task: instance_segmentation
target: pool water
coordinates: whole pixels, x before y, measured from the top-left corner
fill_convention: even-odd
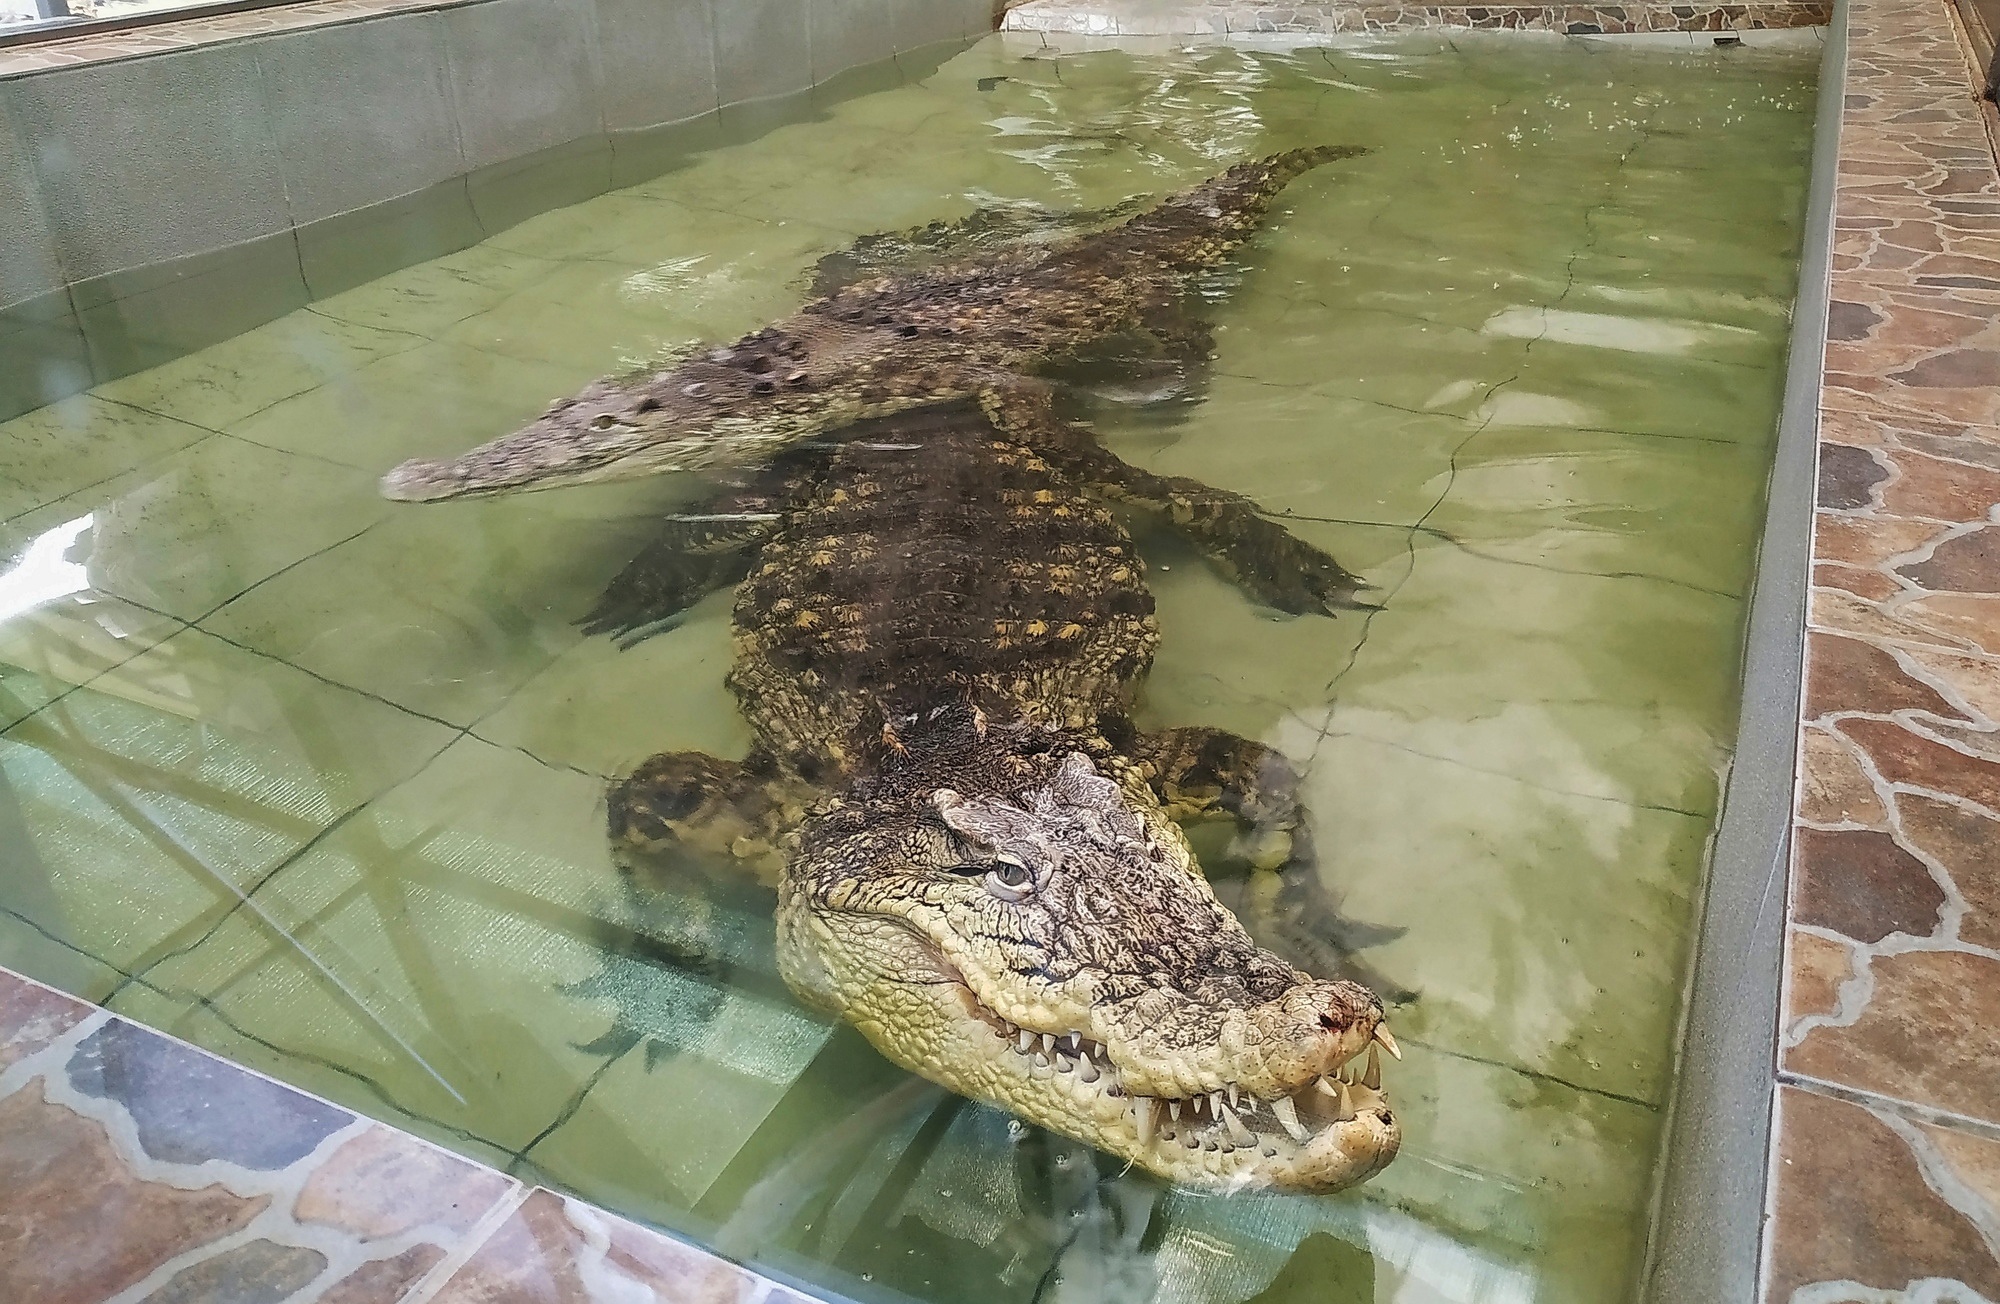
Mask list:
[[[1774,436],[1802,216],[1816,52],[1746,49],[1688,53],[1460,35],[1395,38],[1324,49],[1062,50],[995,36],[913,83],[846,99],[637,186],[530,220],[469,249],[337,295],[231,341],[0,425],[0,961],[483,1160],[857,1298],[1004,1301],[1608,1301],[1626,1298],[1639,1269],[1702,868],[1737,711],[1739,640]],[[605,781],[662,749],[742,755],[749,734],[727,692],[729,594],[626,652],[574,627],[662,513],[702,494],[693,475],[422,507],[382,502],[374,479],[404,457],[451,454],[507,432],[585,382],[695,340],[726,340],[797,306],[815,261],[863,236],[1002,205],[1093,209],[1187,185],[1242,158],[1325,141],[1373,148],[1296,181],[1211,296],[1217,355],[1200,377],[1099,365],[1065,381],[1104,442],[1129,461],[1248,494],[1373,583],[1380,610],[1293,618],[1256,606],[1174,538],[1143,535],[1164,638],[1140,723],[1218,725],[1275,745],[1302,765],[1332,884],[1353,916],[1407,930],[1367,958],[1420,995],[1391,1018],[1407,1055],[1388,1080],[1406,1132],[1402,1157],[1365,1188],[1323,1198],[1185,1192],[902,1073],[788,996],[772,966],[771,902],[753,886],[700,880],[641,901],[623,890],[604,838]]]

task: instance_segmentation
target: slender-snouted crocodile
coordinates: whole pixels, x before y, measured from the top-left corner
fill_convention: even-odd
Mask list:
[[[1217,894],[1226,889],[1260,940],[1335,973],[1369,936],[1339,915],[1321,882],[1291,765],[1261,744],[1208,727],[1139,732],[1127,714],[1159,640],[1144,564],[1105,500],[1155,512],[1259,596],[1321,590],[1339,567],[1231,494],[1134,469],[1059,422],[1023,441],[966,403],[876,420],[741,479],[721,497],[678,519],[614,580],[587,627],[644,637],[710,591],[737,583],[732,687],[756,741],[743,763],[692,753],[655,755],[610,792],[609,832],[637,892],[699,861],[750,868],[777,890],[780,971],[799,997],[850,1022],[888,1058],[924,1077],[1102,1149],[1167,1179],[1208,1187],[1329,1191],[1372,1176],[1395,1156],[1400,1128],[1382,1092],[1378,1049],[1398,1056],[1379,998],[1358,981],[1316,979],[1258,943]],[[1234,819],[1237,837],[1211,886],[1179,825],[1211,817]]]
[[[1177,358],[1206,358],[1211,346],[1207,327],[1182,311],[1192,276],[1215,267],[1252,234],[1280,189],[1311,167],[1367,152],[1351,145],[1298,148],[1235,166],[1104,231],[1047,242],[1023,241],[956,262],[869,278],[822,295],[785,319],[664,371],[594,382],[525,428],[449,460],[410,460],[387,473],[380,488],[391,499],[419,501],[519,491],[673,471],[757,464],[787,446],[873,416],[977,395],[1001,429],[1018,433],[1013,400],[1036,390],[1031,374],[1118,336]]]

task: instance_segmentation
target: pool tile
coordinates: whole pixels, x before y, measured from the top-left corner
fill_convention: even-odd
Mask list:
[[[91,589],[190,622],[302,559],[367,529],[386,512],[367,475],[315,459],[300,459],[218,435],[0,525],[0,551],[17,555],[61,529],[87,519],[89,523],[62,556],[85,567]]]
[[[700,602],[674,629],[623,650],[610,637],[588,637],[565,652],[513,692],[499,709],[479,721],[473,732],[491,742],[520,748],[544,760],[607,776],[623,773],[661,751],[696,750],[736,757],[749,751],[751,734],[723,680],[732,660],[729,614],[734,596],[724,591]]]
[[[536,1190],[432,1298],[432,1304],[617,1304],[628,1301],[656,1304],[750,1304],[765,1297],[769,1286],[758,1276],[650,1230],[545,1190]]]
[[[452,455],[512,432],[541,414],[552,401],[573,392],[597,373],[575,366],[557,366],[538,359],[511,358],[450,342],[426,343],[409,351],[394,354],[232,423],[230,433],[255,445],[333,462],[363,472],[369,485],[390,468],[409,457]],[[600,370],[614,360],[599,359]]]
[[[379,526],[302,562],[230,602],[201,622],[201,628],[411,710],[464,727],[500,707],[519,686],[583,638],[574,623],[591,609],[606,583],[633,555],[663,493],[659,484],[640,481],[499,498],[416,505],[390,504]]]
[[[148,964],[166,949],[191,944],[265,874],[372,795],[419,769],[451,740],[452,731],[189,629],[103,675],[0,735],[0,765],[23,827],[12,874],[0,881],[0,904],[87,955],[121,969]]]
[[[1863,1299],[1857,1290],[1900,1293],[1933,1278],[1987,1298],[2000,1298],[2000,1260],[1988,1231],[2000,1206],[2000,1141],[1924,1126],[1882,1108],[1869,1108],[1790,1087],[1779,1088],[1778,1135],[1773,1167],[1773,1221],[1769,1234],[1765,1299],[1788,1302],[1813,1282],[1852,1284],[1820,1288],[1814,1298]]]
[[[15,517],[208,438],[212,432],[198,426],[89,395],[77,395],[0,424],[0,522]]]
[[[560,263],[483,244],[412,267],[406,268],[315,302],[313,312],[360,325],[435,338],[448,326],[487,309],[560,267]]]
[[[75,583],[78,587],[0,618],[0,731],[7,728],[79,685],[86,684],[186,627],[181,621],[92,590],[84,566],[60,562],[63,543],[74,535],[60,525],[42,537],[48,542],[38,550],[34,542],[23,553],[37,554],[33,569],[47,579],[50,591]],[[12,562],[17,575],[30,569],[21,553]]]
[[[602,829],[602,779],[544,765],[520,752],[467,737],[329,833],[258,891],[262,919],[239,911],[148,972],[156,997],[128,1007],[170,1031],[426,1135],[516,1152],[549,1128],[610,1052],[590,1046],[614,1019],[602,1001],[570,988],[603,972],[606,948],[626,936],[627,902]],[[681,993],[690,1021],[720,999],[704,981],[670,972],[653,977],[660,989]]]
[[[99,386],[94,394],[217,431],[281,399],[304,392],[388,354],[405,351],[424,342],[412,333],[333,319],[308,309],[297,311],[231,339],[155,368]]]

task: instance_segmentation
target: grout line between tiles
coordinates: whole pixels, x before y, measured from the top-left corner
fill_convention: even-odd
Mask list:
[[[397,1304],[427,1304],[505,1225],[537,1189],[510,1177],[511,1189],[489,1209],[452,1250],[442,1258]]]

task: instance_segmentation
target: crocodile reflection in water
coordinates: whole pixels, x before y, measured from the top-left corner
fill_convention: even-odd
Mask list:
[[[612,583],[589,625],[608,634],[656,629],[710,590],[736,584],[736,652],[729,680],[757,741],[745,762],[686,752],[652,757],[610,794],[610,833],[640,894],[696,857],[742,865],[778,890],[779,968],[799,997],[846,1020],[898,1065],[1180,1182],[1222,1188],[1334,1189],[1367,1178],[1394,1157],[1400,1130],[1381,1088],[1379,1050],[1395,1051],[1378,997],[1352,978],[1314,979],[1291,962],[1352,974],[1351,949],[1383,934],[1344,921],[1323,888],[1291,765],[1266,746],[1207,727],[1140,733],[1126,715],[1159,641],[1143,563],[1107,501],[1158,515],[1266,601],[1352,593],[1354,578],[1232,494],[1131,467],[1052,415],[1028,438],[999,430],[972,404],[874,420],[829,448],[800,449],[676,521]],[[1215,816],[1236,820],[1242,922],[1216,898],[1179,825]]]

